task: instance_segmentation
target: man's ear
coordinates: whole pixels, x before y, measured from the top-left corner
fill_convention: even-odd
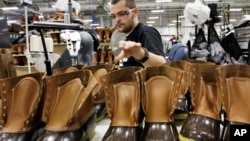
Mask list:
[[[137,6],[134,10],[134,13],[137,17],[139,14],[139,10]]]

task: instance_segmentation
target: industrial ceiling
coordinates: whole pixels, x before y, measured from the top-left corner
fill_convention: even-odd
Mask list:
[[[160,27],[165,27],[171,24],[178,19],[179,16],[183,15],[183,11],[187,3],[192,3],[196,0],[172,0],[172,2],[164,2],[156,3],[155,0],[136,0],[138,6],[140,11],[140,15],[139,17],[141,22],[146,23],[149,16],[159,16],[160,18],[155,20],[153,26]],[[107,13],[108,9],[108,4],[109,0],[74,0],[81,5],[81,10],[80,12],[84,14],[84,19],[91,19],[96,18],[95,22],[99,23],[101,27],[102,26],[112,26],[112,22],[109,17]],[[220,16],[222,13],[223,9],[228,8],[240,8],[243,10],[236,12],[229,12],[230,18],[237,21],[231,21],[234,23],[242,19],[243,15],[247,15],[250,14],[250,0],[220,0],[216,2],[201,0],[205,5],[212,3],[217,3],[217,10]],[[39,11],[43,13],[56,11],[56,9],[52,7],[56,4],[56,0],[33,0],[33,4],[39,6]],[[9,6],[14,6],[19,4],[21,2],[18,0],[2,0],[0,3],[0,7]],[[164,13],[151,13],[150,10],[161,9],[165,10]],[[88,27],[87,23],[86,24]]]

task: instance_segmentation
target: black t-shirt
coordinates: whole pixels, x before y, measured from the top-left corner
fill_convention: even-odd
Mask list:
[[[164,57],[163,45],[160,33],[154,28],[149,26],[147,26],[141,23],[139,23],[131,33],[126,37],[126,41],[129,41],[140,42],[142,46],[143,47],[147,49],[148,49],[148,51],[158,55],[160,55]],[[129,66],[144,66],[136,61],[135,61],[134,57],[130,57],[125,61],[123,61],[123,65],[124,67]]]

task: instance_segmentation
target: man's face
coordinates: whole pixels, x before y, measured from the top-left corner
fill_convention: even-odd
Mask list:
[[[123,0],[114,5],[111,4],[110,7],[110,15],[113,22],[114,23],[117,30],[124,33],[128,33],[133,29],[134,21],[134,10],[136,9],[129,9],[129,8],[125,6],[125,0]]]

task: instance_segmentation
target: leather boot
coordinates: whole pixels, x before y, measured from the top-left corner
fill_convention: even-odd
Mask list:
[[[110,42],[111,34],[110,28],[106,27],[104,28],[105,38],[105,42]]]
[[[83,67],[84,69],[85,65],[79,64],[80,65],[66,66],[68,67],[58,68],[53,70],[53,75],[58,75],[59,74],[73,72],[77,71],[82,70]]]
[[[218,88],[215,70],[218,66],[209,64],[201,64],[195,63],[197,64],[192,64],[191,75],[192,75],[191,82],[190,92],[193,106],[194,110],[184,122],[181,129],[180,134],[180,141],[190,139],[198,141],[218,141],[220,136],[220,116],[221,100],[221,96],[218,90]]]
[[[35,74],[30,74],[19,76],[2,79],[0,81],[1,106],[1,110],[0,123],[3,127],[0,134],[0,141],[30,141],[34,139],[38,138],[36,132],[39,128],[43,126],[41,119],[42,112],[43,86],[43,79],[45,75],[44,73],[33,73]]]
[[[167,66],[155,66],[153,67],[148,67],[138,73],[140,73],[141,87],[142,85],[141,94],[141,102],[145,117],[145,125],[141,135],[140,141],[157,141],[155,140],[164,141],[178,141],[178,132],[176,127],[174,124],[173,114],[179,93],[179,88],[183,71],[182,70]]]
[[[183,76],[181,80],[180,95],[178,97],[177,106],[176,104],[175,113],[175,119],[186,119],[188,110],[188,102],[186,96],[186,95],[188,92],[189,87],[190,83],[190,77],[191,63],[186,61],[180,60],[176,60],[178,61],[172,61],[165,64],[163,65],[168,65],[168,66],[183,70]]]
[[[95,117],[95,113],[93,105],[92,100],[91,92],[96,85],[97,81],[89,70],[82,70],[78,71],[60,74],[52,76],[46,77],[46,88],[45,103],[43,108],[43,112],[42,119],[46,124],[45,128],[45,132],[41,135],[38,141],[79,141],[86,140],[92,137],[87,136],[95,132],[87,131],[90,129],[95,129],[86,125],[94,125],[89,123],[94,121]]]
[[[142,69],[141,67],[128,67],[113,71],[101,77],[101,81],[103,85],[105,93],[106,99],[106,103],[108,115],[111,121],[110,125],[103,138],[102,137],[102,141],[136,141],[138,140],[140,121],[140,89],[139,80],[136,76],[135,72]]]
[[[97,33],[100,39],[100,42],[104,42],[104,29],[102,28],[95,28],[95,30]]]
[[[97,120],[97,122],[104,118],[107,112],[105,102],[105,96],[102,84],[100,78],[101,77],[103,76],[114,69],[115,66],[114,65],[104,64],[106,65],[102,65],[90,66],[84,67],[84,69],[88,69],[92,71],[93,75],[96,79],[98,82],[97,86],[93,89],[92,94],[92,98],[96,112]]]
[[[224,133],[222,133],[222,141],[230,141],[230,134],[232,135],[234,133],[230,133],[230,129],[230,125],[249,125],[250,123],[250,113],[249,109],[250,105],[249,101],[250,97],[248,90],[248,89],[250,85],[250,66],[246,65],[232,64],[233,65],[228,65],[219,67],[216,71],[218,78],[219,89],[222,95],[222,109],[226,114],[225,118],[225,122]]]
[[[101,50],[100,55],[101,55],[100,58],[100,64],[104,64],[106,60],[106,53],[107,55],[106,50]]]
[[[108,64],[113,64],[113,54],[111,50],[109,50],[111,49],[107,50],[108,54]]]

